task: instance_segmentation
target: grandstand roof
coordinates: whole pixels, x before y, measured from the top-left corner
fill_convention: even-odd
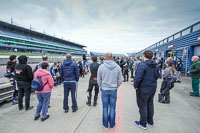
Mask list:
[[[82,48],[85,47],[86,47],[86,46],[78,44],[62,39],[52,36],[42,33],[32,30],[22,27],[16,25],[10,24],[6,22],[0,21],[0,30],[1,28],[10,30],[14,31],[18,31],[16,32],[27,35],[36,37],[36,36],[40,38],[44,38],[44,40],[48,40],[53,41],[64,44],[69,45],[71,45]]]

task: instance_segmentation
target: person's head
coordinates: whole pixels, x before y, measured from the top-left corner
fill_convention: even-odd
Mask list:
[[[197,56],[193,56],[192,58],[192,62],[197,62],[199,59],[199,57]]]
[[[143,54],[144,60],[151,60],[153,56],[153,52],[150,50],[146,50],[146,52],[145,50]]]
[[[57,62],[54,62],[54,67],[56,67],[58,65]]]
[[[18,57],[19,63],[22,64],[27,64],[28,58],[26,55],[22,55]]]
[[[48,69],[48,65],[49,66],[47,62],[44,62],[41,64],[41,68],[44,69]]]
[[[14,55],[11,55],[9,58],[11,62],[16,62],[16,57],[18,56]]]
[[[112,53],[106,53],[105,56],[105,60],[113,60],[113,58]]]
[[[103,61],[104,59],[103,55],[102,57],[101,55],[100,60]]]
[[[48,57],[47,56],[43,56],[42,58],[44,62],[48,62]]]
[[[93,56],[92,59],[93,62],[97,62],[97,56]]]
[[[161,57],[158,57],[159,62],[161,59]]]
[[[139,60],[139,57],[137,56],[134,58],[137,60]]]
[[[59,66],[61,63],[60,61],[57,62]]]
[[[114,55],[113,57],[114,61],[116,58]]]
[[[67,59],[72,59],[72,57],[71,53],[67,53],[66,58]]]
[[[177,62],[181,62],[181,58],[176,59],[179,61]]]
[[[173,65],[172,61],[168,60],[166,63],[167,67],[173,67]]]

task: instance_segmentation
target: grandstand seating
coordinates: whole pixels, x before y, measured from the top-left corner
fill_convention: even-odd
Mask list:
[[[2,52],[4,48],[10,49],[8,48],[14,48],[24,50],[28,49],[29,51],[36,52],[40,52],[45,51],[48,53],[52,53],[63,54],[69,52],[79,55],[86,53],[86,50],[82,48],[86,46],[84,46],[70,42],[54,37],[40,33],[27,29],[13,25],[3,22],[0,21],[0,44],[1,50]],[[42,37],[36,37],[30,34],[29,33],[33,32],[35,34],[42,35]],[[52,39],[52,41],[45,39],[47,37]],[[59,42],[57,42],[53,40],[62,40]],[[15,30],[10,30],[14,27]],[[13,27],[10,29],[8,28]],[[64,43],[59,43],[62,42]]]

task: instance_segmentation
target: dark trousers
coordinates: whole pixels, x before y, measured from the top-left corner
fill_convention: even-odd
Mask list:
[[[133,72],[134,72],[131,68],[131,78],[133,78]]]
[[[22,109],[23,107],[23,99],[25,93],[25,107],[27,110],[30,106],[30,101],[31,87],[31,83],[29,82],[18,81],[17,83],[18,83],[19,94],[18,99],[18,105],[19,109]]]
[[[136,92],[137,104],[139,109],[140,117],[140,121],[139,121],[141,125],[146,125],[148,121],[149,124],[153,124],[154,107],[153,101],[155,93],[150,94],[146,94],[141,92],[137,90]]]
[[[77,83],[75,82],[64,82],[64,95],[63,108],[64,110],[68,110],[69,109],[68,102],[69,91],[71,91],[72,106],[72,110],[74,110],[78,109],[77,102]]]
[[[169,84],[168,86],[169,82],[168,84],[169,80],[167,80],[163,79],[161,86],[160,92],[161,96],[164,101],[162,102],[169,103],[170,103],[170,95]]]
[[[94,98],[97,98],[98,96],[99,91],[99,87],[98,84],[93,84],[89,83],[89,86],[87,91],[88,93],[88,98],[91,99],[92,95],[92,91],[94,86],[95,88],[95,94]]]
[[[123,74],[124,80],[124,81],[128,81],[129,77],[128,69],[124,70]]]

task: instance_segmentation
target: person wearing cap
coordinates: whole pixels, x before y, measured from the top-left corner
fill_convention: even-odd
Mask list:
[[[190,75],[192,79],[192,86],[193,92],[190,92],[190,96],[194,96],[199,97],[199,86],[200,72],[200,64],[199,57],[197,56],[193,56],[192,59],[193,64],[191,65],[190,70],[188,73],[190,73]]]
[[[33,79],[33,75],[31,66],[27,64],[28,57],[24,56],[26,55],[22,55],[18,57],[19,62],[15,67],[15,76],[17,83],[19,91],[18,102],[18,104],[19,110],[23,110],[24,109],[23,104],[23,99],[25,93],[25,110],[28,110],[33,109],[33,106],[30,106],[30,101],[31,87],[31,83]]]

